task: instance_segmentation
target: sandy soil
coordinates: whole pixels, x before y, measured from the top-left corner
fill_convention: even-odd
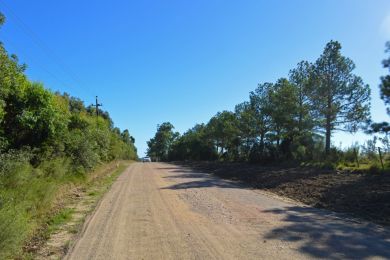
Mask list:
[[[137,163],[131,165],[117,180],[87,221],[80,237],[65,259],[306,259],[319,258],[338,259],[342,258],[377,259],[390,259],[390,230],[368,223],[358,222],[327,211],[309,207],[262,192],[252,190],[233,182],[217,178],[207,174],[168,164],[156,163]]]
[[[215,162],[180,162],[180,165],[198,171],[211,173],[215,176],[225,179],[239,181],[250,187],[267,191],[302,202],[304,204],[337,212],[344,213],[382,225],[390,227],[390,173],[374,174],[369,172],[359,171],[344,171],[320,169],[315,167],[302,167],[282,165],[264,166],[259,164],[241,163]]]

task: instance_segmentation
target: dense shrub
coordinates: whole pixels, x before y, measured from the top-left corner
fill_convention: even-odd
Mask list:
[[[13,258],[19,254],[22,248],[22,244],[26,242],[37,228],[43,224],[44,217],[51,209],[53,201],[61,185],[75,181],[82,181],[90,171],[100,163],[104,163],[117,159],[137,159],[134,139],[127,130],[121,132],[118,128],[114,128],[112,121],[107,111],[99,111],[100,115],[97,119],[94,107],[85,107],[82,101],[65,93],[54,93],[44,88],[43,84],[30,81],[24,73],[26,66],[20,65],[15,55],[9,55],[0,42],[0,259]],[[0,13],[0,23],[5,20]]]

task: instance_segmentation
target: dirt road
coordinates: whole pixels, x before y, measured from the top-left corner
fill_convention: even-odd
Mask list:
[[[65,259],[306,259],[319,258],[338,259],[342,258],[375,259],[390,259],[390,231],[372,224],[354,221],[329,212],[308,207],[258,191],[251,190],[232,182],[219,179],[206,174],[168,164],[156,163],[137,163],[131,165],[118,179],[103,199],[92,216],[88,219],[80,238],[69,252]]]

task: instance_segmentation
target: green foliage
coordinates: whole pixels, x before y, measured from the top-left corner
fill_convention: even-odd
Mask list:
[[[20,247],[21,245],[27,237],[26,230],[30,229],[30,225],[28,220],[28,216],[24,214],[21,208],[9,203],[2,202],[1,206],[0,215],[0,259],[12,259],[13,256],[21,252],[21,248]]]
[[[357,162],[359,159],[360,153],[359,155],[359,150],[360,150],[358,145],[354,145],[354,146],[349,147],[343,151],[342,160],[344,163],[348,163],[350,165],[356,165],[357,167]]]
[[[313,82],[313,100],[316,113],[318,117],[319,126],[325,130],[326,134],[326,153],[330,152],[331,137],[333,130],[345,130],[351,132],[355,132],[367,122],[369,118],[370,108],[370,89],[368,85],[364,84],[362,79],[352,73],[355,68],[353,61],[341,55],[341,45],[336,41],[330,41],[326,46],[323,53],[314,65]]]
[[[376,161],[378,157],[377,152],[377,144],[378,140],[376,136],[374,136],[372,140],[368,140],[362,147],[362,155],[368,159],[369,160],[374,160]]]
[[[49,228],[48,227],[48,232],[50,233],[54,230],[55,230],[62,224],[70,220],[74,211],[74,209],[66,208],[56,214],[52,217],[50,219],[48,222]]]
[[[388,59],[383,60],[383,67],[389,70],[389,75],[383,76],[381,78],[381,83],[379,87],[380,89],[381,98],[382,98],[384,102],[387,107],[387,112],[390,116],[390,57],[386,58]],[[368,131],[368,133],[382,133],[387,135],[390,131],[390,126],[389,122],[381,122],[379,123],[373,123]],[[390,42],[386,42],[386,48],[385,52],[389,54],[390,54]]]
[[[387,106],[390,106],[390,75],[386,75],[381,78],[381,82],[380,87],[381,97],[384,101]],[[389,69],[389,73],[390,71],[390,57],[384,60],[383,61],[383,67],[387,69]],[[390,42],[387,42],[386,45],[386,53],[389,53],[390,55]],[[388,107],[388,112],[390,115],[390,110]]]
[[[180,136],[172,131],[173,127],[170,123],[163,123],[163,127],[159,126],[156,135],[148,143],[149,148],[148,152],[149,156],[165,160],[201,160],[246,161],[268,163],[283,160],[305,162],[325,162],[329,167],[333,167],[343,160],[351,161],[350,151],[346,151],[345,158],[342,151],[331,147],[331,137],[333,132],[339,130],[354,132],[363,127],[369,118],[370,98],[370,91],[369,86],[364,84],[361,78],[352,73],[355,67],[353,61],[341,55],[341,44],[335,41],[330,41],[319,58],[313,64],[306,61],[299,62],[297,67],[290,71],[289,78],[280,78],[274,83],[263,83],[250,93],[249,100],[237,105],[234,112],[226,111],[220,112],[213,116],[206,125],[197,125]]]
[[[239,159],[240,161],[244,161],[250,156],[253,145],[256,144],[256,138],[257,134],[256,132],[257,126],[257,122],[255,114],[255,110],[253,104],[250,102],[244,102],[235,106],[235,115],[237,123],[237,127],[240,144],[239,145],[240,152],[239,153],[240,158]]]
[[[0,44],[0,259],[6,259],[14,257],[20,253],[22,246],[39,226],[45,224],[40,222],[51,209],[53,199],[57,193],[60,186],[71,181],[75,182],[84,180],[89,172],[99,164],[104,163],[117,159],[137,159],[134,139],[127,130],[121,131],[114,127],[108,112],[104,111],[99,111],[101,115],[97,118],[92,107],[85,107],[83,102],[79,99],[66,94],[54,93],[44,88],[43,84],[31,81],[24,75],[25,65],[19,65],[16,55],[9,55],[2,44]],[[52,220],[53,225],[66,216],[66,214]],[[0,13],[0,24],[4,23],[4,16]]]
[[[238,134],[237,122],[235,114],[232,112],[227,111],[223,111],[211,118],[207,125],[206,132],[207,136],[211,139],[215,146],[220,158],[226,160],[238,159],[238,148],[240,140],[237,136]]]
[[[169,160],[200,160],[198,161],[207,160],[213,160],[218,157],[216,149],[215,150],[213,142],[207,135],[206,130],[206,126],[202,124],[199,124],[194,127],[186,132],[175,140],[170,150],[169,155]]]
[[[269,135],[270,140],[276,142],[277,149],[284,149],[286,154],[287,154],[294,137],[296,134],[297,127],[298,109],[298,97],[297,88],[286,79],[279,79],[269,94],[270,104],[273,109],[270,110],[271,121],[272,131]],[[280,143],[283,138],[284,141],[282,148]]]
[[[7,156],[2,155],[2,167],[0,179],[0,184],[1,188],[0,195],[0,259],[8,258],[21,252],[21,245],[30,237],[31,233],[38,224],[37,220],[41,218],[50,208],[51,203],[58,185],[58,181],[50,177],[45,177],[44,169],[32,167],[28,160],[26,152],[21,152],[13,151]]]
[[[3,126],[5,138],[9,140],[9,142],[12,148],[19,148],[23,146],[38,147],[42,146],[44,142],[55,137],[56,133],[61,132],[66,127],[67,121],[56,105],[53,94],[43,88],[42,84],[32,83],[26,83],[25,87],[19,91],[10,94],[5,100],[6,105]]]
[[[173,132],[174,127],[171,123],[167,122],[162,123],[162,124],[157,126],[157,131],[154,137],[148,141],[148,149],[147,154],[152,158],[155,160],[160,161],[164,161],[168,160],[169,156],[169,152],[172,145],[176,139],[179,135],[177,132]]]
[[[312,98],[314,89],[313,84],[313,77],[314,65],[306,61],[302,61],[298,63],[296,68],[290,70],[290,79],[289,77],[290,84],[293,84],[297,102],[295,105],[296,107],[297,118],[295,119],[296,129],[298,132],[298,136],[303,137],[310,135],[316,125],[318,125],[317,118],[314,107],[314,102]]]

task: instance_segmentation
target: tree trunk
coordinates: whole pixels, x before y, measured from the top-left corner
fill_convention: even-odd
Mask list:
[[[260,151],[261,157],[263,157],[264,145],[264,133],[261,133],[260,138]]]
[[[302,125],[303,117],[303,97],[302,90],[300,91],[299,100],[299,113],[298,126],[298,130],[301,135],[302,128],[303,129]]]
[[[247,142],[245,143],[247,143],[246,152],[246,160],[248,160],[248,157],[249,159],[251,149],[250,148],[250,140],[251,139],[247,138]]]
[[[331,142],[330,143],[331,134],[330,123],[329,126],[327,122],[326,131],[326,136],[325,151],[326,155],[329,155],[330,150],[330,146]]]
[[[326,119],[326,134],[325,151],[326,155],[329,155],[330,151],[331,140],[331,112],[331,101],[329,97],[327,106],[328,104]]]
[[[276,157],[278,160],[280,156],[280,131],[277,131],[276,135],[277,134],[276,140],[277,144]]]

